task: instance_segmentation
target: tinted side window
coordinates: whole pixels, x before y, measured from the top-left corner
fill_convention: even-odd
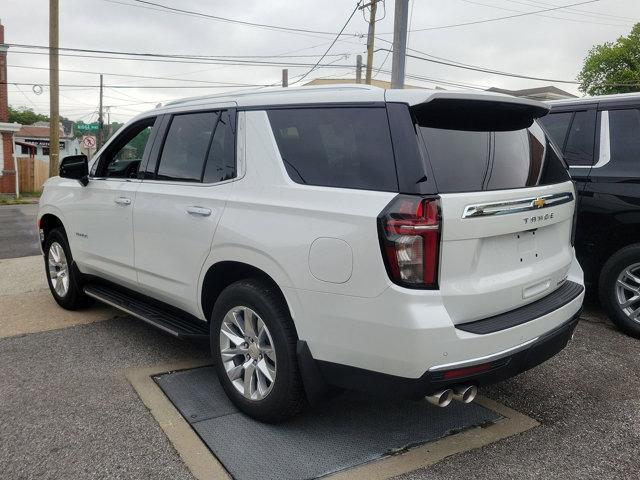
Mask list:
[[[91,171],[94,176],[112,178],[136,178],[142,160],[146,150],[149,146],[149,139],[156,120],[155,118],[149,118],[129,127],[115,138],[108,149],[101,157],[99,163],[94,164],[95,171]]]
[[[388,191],[397,191],[398,187],[394,157],[385,107],[343,107],[341,108],[321,108],[275,109],[267,112],[277,144],[286,169],[290,177],[297,183],[333,187]]]
[[[420,127],[426,147],[427,155],[433,169],[439,193],[446,193],[510,189],[558,183],[570,180],[565,165],[548,142],[545,134],[540,126],[534,123],[529,129],[499,132],[482,132],[459,130],[440,129],[429,127]]]
[[[214,183],[234,178],[236,174],[235,153],[235,145],[234,122],[231,113],[227,111],[223,111],[220,115],[210,146],[205,169],[204,183]]]
[[[570,129],[564,150],[565,159],[569,165],[588,166],[592,165],[595,137],[595,133],[596,113],[594,109],[587,111],[579,111],[575,113]]]
[[[214,112],[196,113],[175,115],[172,120],[167,134],[160,158],[156,178],[162,180],[174,180],[200,182],[202,178],[205,159],[218,114]]]
[[[623,110],[613,110],[609,111],[609,121],[610,139],[611,157],[612,161],[629,163],[633,162],[640,167],[640,110],[636,109],[627,109]]]
[[[543,125],[552,139],[561,151],[564,146],[564,143],[571,120],[573,112],[563,112],[561,113],[551,113],[540,119]]]

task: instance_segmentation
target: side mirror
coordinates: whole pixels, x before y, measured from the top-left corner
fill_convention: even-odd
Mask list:
[[[64,178],[77,179],[85,187],[88,183],[88,160],[86,155],[74,155],[72,156],[68,156],[63,159],[60,165],[59,172],[60,177]]]

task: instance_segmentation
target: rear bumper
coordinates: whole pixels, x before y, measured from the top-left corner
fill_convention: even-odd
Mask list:
[[[579,320],[580,310],[571,319],[521,348],[489,360],[481,360],[469,366],[468,373],[460,375],[459,367],[454,367],[428,371],[418,378],[406,378],[324,361],[315,361],[313,366],[309,365],[310,358],[304,358],[304,354],[300,357],[307,390],[320,391],[319,382],[347,389],[365,391],[382,395],[398,397],[419,398],[443,389],[463,384],[482,386],[502,381],[541,364],[561,351],[569,341]],[[474,371],[473,366],[484,365],[482,372]],[[455,378],[448,378],[448,373],[458,370]],[[316,374],[307,376],[311,372]]]

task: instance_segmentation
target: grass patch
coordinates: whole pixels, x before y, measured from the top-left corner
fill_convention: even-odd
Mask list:
[[[4,196],[0,195],[0,205],[10,205],[29,204],[33,204],[38,202],[41,192],[21,192],[20,198],[16,198],[11,196]]]

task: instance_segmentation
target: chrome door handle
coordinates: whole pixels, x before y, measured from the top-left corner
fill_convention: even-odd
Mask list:
[[[189,206],[186,210],[186,212],[192,215],[203,216],[207,216],[211,215],[212,211],[211,209],[203,207],[195,206]]]
[[[130,205],[131,203],[131,199],[126,197],[119,197],[114,200],[116,204],[123,205]]]

